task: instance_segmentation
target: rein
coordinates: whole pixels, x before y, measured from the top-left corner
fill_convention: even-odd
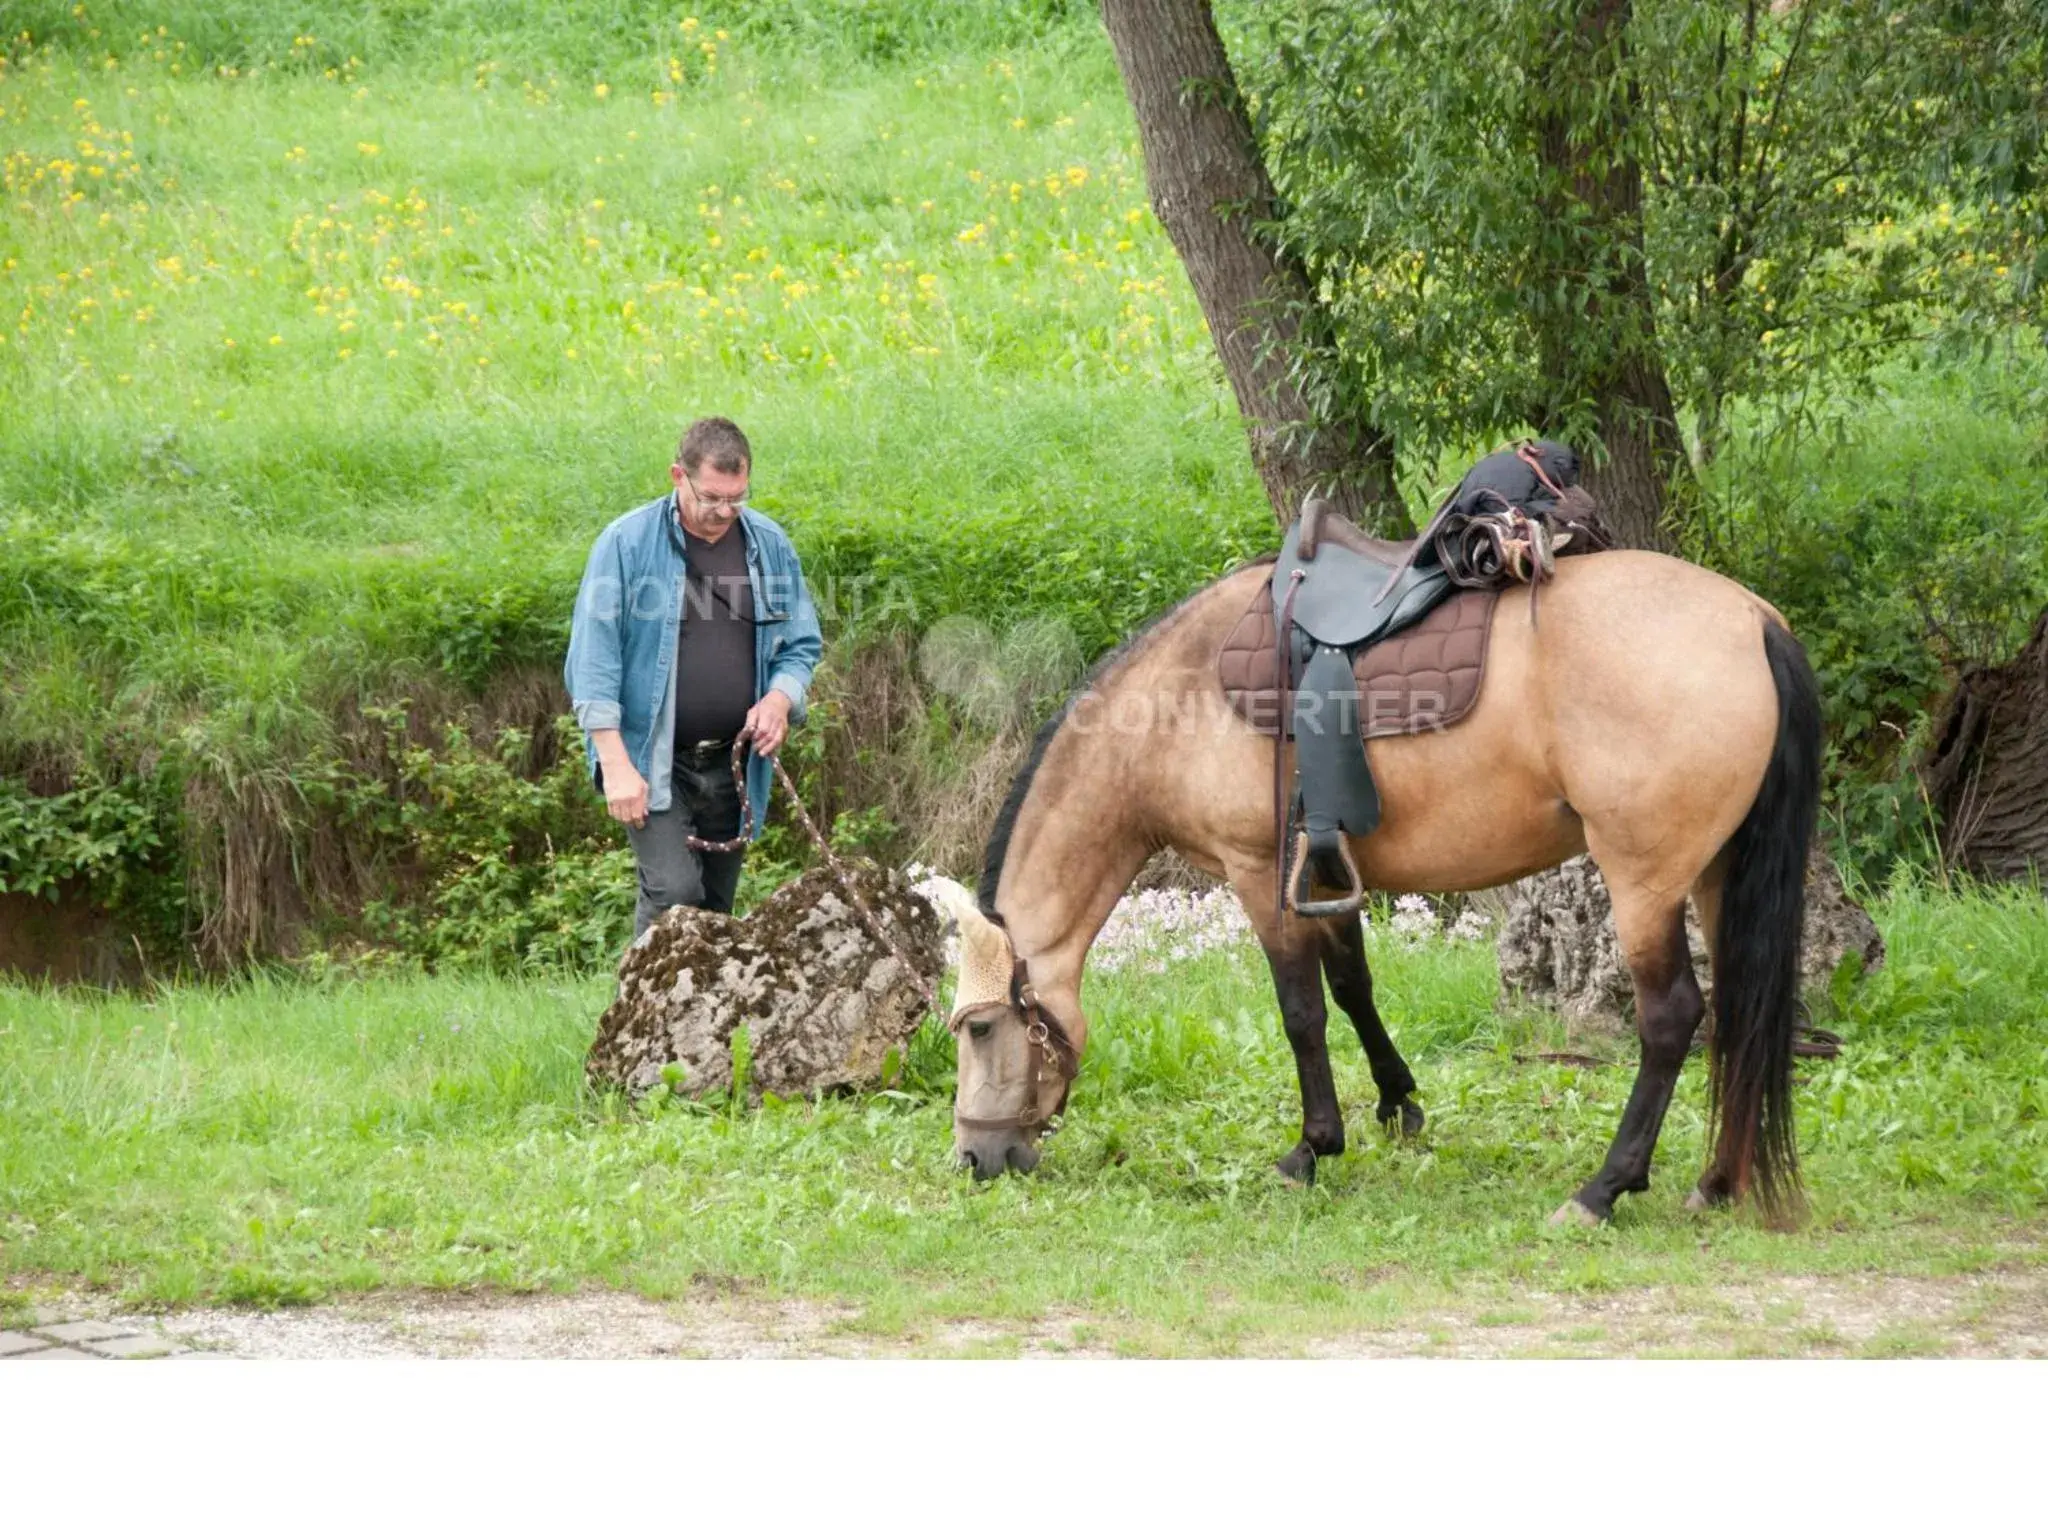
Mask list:
[[[1031,1076],[1025,1113],[988,1120],[955,1115],[958,1125],[975,1130],[1040,1130],[1050,1126],[1054,1117],[1039,1117],[1035,1110],[1047,1068],[1069,1086],[1079,1071],[1078,1054],[1065,1030],[1040,1002],[1022,958],[1015,958],[1011,984],[1011,1002],[1023,1016],[1030,1051]],[[779,758],[770,758],[802,828],[865,927],[906,971],[932,1015],[939,1013],[935,991],[897,941],[876,918],[807,811],[800,793]],[[724,853],[740,851],[752,840],[750,805],[743,771],[748,737],[744,733],[734,741],[731,766],[740,801],[740,836],[719,840],[688,836],[688,846],[697,851]],[[948,1022],[949,1031],[957,1036],[971,1009],[957,1009]],[[1004,927],[1001,916],[991,914],[991,920]]]

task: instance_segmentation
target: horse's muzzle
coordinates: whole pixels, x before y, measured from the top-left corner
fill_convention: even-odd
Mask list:
[[[976,1181],[989,1180],[1009,1170],[1027,1174],[1038,1166],[1040,1151],[1033,1141],[1015,1132],[962,1136],[956,1143],[958,1166],[971,1170]]]

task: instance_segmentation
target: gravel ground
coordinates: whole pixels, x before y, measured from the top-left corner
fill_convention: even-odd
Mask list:
[[[1968,1277],[1781,1277],[1762,1283],[1701,1291],[1651,1288],[1571,1298],[1530,1293],[1494,1305],[1421,1316],[1393,1330],[1317,1341],[1306,1352],[1329,1357],[1436,1355],[1466,1358],[1537,1356],[1594,1357],[1851,1357],[2048,1358],[2048,1270],[2035,1268]]]
[[[661,1303],[626,1293],[588,1292],[565,1296],[370,1295],[345,1303],[267,1312],[233,1309],[193,1309],[161,1314],[116,1314],[112,1320],[155,1330],[196,1350],[249,1358],[502,1358],[506,1359],[799,1358],[977,1354],[995,1346],[1000,1353],[1073,1353],[1070,1329],[1053,1323],[1018,1332],[972,1321],[942,1325],[926,1338],[910,1339],[861,1332],[858,1308],[819,1302],[703,1299]]]
[[[720,1295],[659,1302],[625,1293],[592,1291],[567,1296],[374,1294],[336,1303],[271,1312],[206,1307],[159,1313],[117,1312],[88,1296],[41,1298],[43,1314],[101,1318],[127,1329],[152,1331],[203,1356],[258,1358],[763,1358],[932,1355],[1085,1356],[1112,1353],[1178,1353],[1192,1345],[1113,1319],[1061,1313],[1028,1324],[977,1320],[943,1321],[904,1335],[863,1328],[858,1308],[836,1303]],[[1882,1355],[2048,1358],[2048,1267],[2016,1267],[1970,1277],[1791,1277],[1709,1290],[1639,1289],[1594,1296],[1504,1292],[1481,1301],[1422,1307],[1387,1329],[1245,1341],[1243,1353],[1335,1357],[1450,1357],[1706,1355],[1837,1356]]]

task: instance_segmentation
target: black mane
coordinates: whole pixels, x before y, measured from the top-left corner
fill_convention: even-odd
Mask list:
[[[1266,554],[1244,562],[1180,601],[1148,618],[1131,635],[1096,662],[1052,717],[1040,728],[994,822],[986,846],[976,901],[984,914],[1000,922],[994,903],[1015,824],[1047,748],[1078,700],[1121,663],[1157,629],[1210,588],[1249,567],[1273,563],[1278,555]]]

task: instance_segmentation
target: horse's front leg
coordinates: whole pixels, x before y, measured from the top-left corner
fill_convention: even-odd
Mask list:
[[[1269,941],[1261,939],[1273,976],[1287,1038],[1294,1054],[1303,1105],[1303,1126],[1300,1142],[1276,1165],[1284,1177],[1308,1184],[1314,1183],[1318,1158],[1342,1153],[1345,1142],[1344,1126],[1329,1059],[1326,1040],[1327,1010],[1324,995],[1319,935],[1308,925],[1290,921]]]

